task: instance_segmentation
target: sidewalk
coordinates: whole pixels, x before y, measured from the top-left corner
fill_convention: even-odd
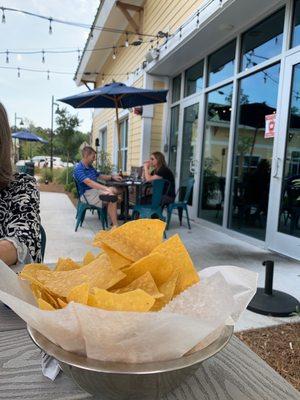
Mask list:
[[[261,262],[268,259],[274,260],[275,264],[274,283],[274,289],[286,292],[299,299],[300,295],[300,263],[286,258],[229,236],[221,232],[217,232],[199,224],[192,224],[191,232],[184,226],[180,228],[176,216],[172,221],[171,228],[168,232],[168,237],[174,234],[179,233],[187,248],[198,270],[211,266],[222,265],[233,265],[245,268],[259,273],[258,286],[264,286],[264,276],[265,270]],[[45,263],[55,263],[59,257],[68,257],[80,262],[87,250],[97,253],[99,250],[92,247],[91,243],[95,233],[102,228],[97,216],[87,213],[83,226],[78,228],[78,232],[74,232],[75,224],[75,208],[67,195],[59,193],[41,192],[41,219],[47,235],[47,241],[45,259]],[[284,318],[276,318],[259,315],[246,310],[236,325],[236,330],[242,330],[270,326],[293,321],[300,321],[300,317]]]

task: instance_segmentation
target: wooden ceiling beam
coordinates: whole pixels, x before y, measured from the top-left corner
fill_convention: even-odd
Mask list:
[[[131,10],[136,11],[140,13],[140,25],[142,19],[141,16],[143,11],[143,7],[141,7],[126,3],[119,1],[118,2],[117,0],[116,5],[121,11],[124,15],[128,22],[132,27],[137,34],[140,33],[141,27],[141,25],[140,28],[128,11],[129,10]]]

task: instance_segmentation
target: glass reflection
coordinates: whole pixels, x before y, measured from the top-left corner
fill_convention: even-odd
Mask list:
[[[171,123],[170,130],[169,161],[169,167],[173,172],[175,176],[176,167],[177,155],[178,134],[179,120],[179,104],[171,109]]]
[[[199,217],[203,218],[212,222],[222,225],[225,188],[229,137],[230,131],[231,107],[233,86],[231,84],[209,93],[207,100],[206,120],[204,144],[201,191],[201,197],[199,203]]]
[[[293,23],[292,42],[292,47],[294,47],[300,45],[300,0],[296,0],[295,3],[294,10]]]
[[[234,40],[220,49],[214,53],[209,57],[209,64],[208,68],[209,76],[209,85],[212,85],[230,77],[234,74],[234,65],[235,55],[236,41]]]
[[[184,109],[183,133],[182,138],[182,149],[181,168],[180,183],[180,187],[186,187],[189,178],[194,176],[193,168],[194,168],[197,133],[198,123],[198,114],[199,104],[197,103]],[[192,203],[192,193],[189,200],[190,206]],[[181,196],[184,196],[185,190],[181,191]]]
[[[250,236],[263,240],[265,239],[266,225],[268,206],[270,178],[270,173],[273,151],[273,134],[269,134],[265,129],[266,125],[266,117],[273,119],[276,115],[276,111],[280,65],[279,64],[263,70],[241,80],[239,91],[239,99],[238,122],[235,144],[233,180],[231,188],[231,197],[230,228]]]
[[[173,103],[180,100],[181,86],[181,75],[177,75],[173,80],[172,91],[172,103]]]
[[[300,89],[300,64],[297,64],[294,68],[292,89],[290,97],[290,103],[289,120],[286,145],[284,164],[284,172],[281,197],[281,205],[279,219],[279,231],[293,236],[300,237]]]
[[[198,63],[194,65],[190,68],[186,70],[185,75],[185,97],[193,94],[200,91],[203,87],[203,74],[204,62],[203,60]]]
[[[242,38],[242,70],[250,68],[259,64],[281,53],[282,49],[283,35],[284,22],[285,8],[282,9],[247,31]]]

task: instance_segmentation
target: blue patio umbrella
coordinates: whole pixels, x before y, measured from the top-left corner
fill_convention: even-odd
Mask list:
[[[120,145],[121,143],[121,136],[118,111],[119,107],[124,109],[139,106],[161,103],[166,102],[166,97],[169,90],[158,90],[142,89],[128,86],[122,83],[114,82],[113,83],[107,84],[102,87],[79,94],[61,99],[59,101],[66,103],[76,108],[115,108],[116,112],[116,116],[118,136],[118,168],[120,168],[122,164],[122,157]]]
[[[20,131],[12,133],[12,138],[17,139],[24,141],[34,142],[38,142],[46,144],[49,142],[47,141],[41,137],[31,132],[24,130],[25,131]]]

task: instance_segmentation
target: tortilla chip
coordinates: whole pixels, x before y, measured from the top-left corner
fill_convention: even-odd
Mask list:
[[[63,308],[67,306],[67,303],[62,300],[59,298],[57,298],[57,301],[60,308]]]
[[[133,264],[129,267],[122,270],[122,272],[126,274],[126,277],[116,284],[112,289],[119,289],[123,287],[128,286],[132,282],[147,272],[150,272],[157,286],[158,287],[168,280],[168,279],[174,271],[174,266],[170,262],[166,256],[157,253],[153,253],[141,259]]]
[[[105,290],[99,289],[95,289],[95,296],[97,303],[97,307],[107,310],[112,311],[123,311],[142,312],[146,312],[150,310],[154,303],[155,299],[144,291],[140,289],[135,290],[130,292],[119,294],[112,293]]]
[[[165,256],[179,274],[176,286],[174,295],[177,295],[186,289],[199,281],[199,276],[189,255],[178,234],[176,234],[156,247],[152,252],[153,254],[158,253]]]
[[[51,271],[49,267],[48,266],[44,264],[32,263],[33,264],[28,264],[24,266],[24,267],[20,273],[19,276],[24,279],[29,280],[29,279],[27,278],[32,277],[34,282],[34,280],[37,280],[37,272],[40,271]]]
[[[152,250],[162,242],[163,234],[166,224],[158,219],[138,219],[140,220],[131,221],[119,227],[104,233],[104,231],[98,234],[95,243],[99,242],[109,247],[125,258],[130,260],[133,262],[148,255]]]
[[[95,260],[96,256],[90,251],[88,251],[85,255],[83,259],[83,266],[84,266],[90,263]]]
[[[130,266],[132,263],[132,261],[124,257],[108,246],[103,243],[101,243],[101,247],[105,253],[106,253],[110,260],[112,267],[116,269],[122,269],[122,268]]]
[[[90,287],[88,283],[84,283],[82,284],[72,288],[67,297],[67,301],[69,302],[74,301],[74,302],[83,304],[87,304],[89,292]]]
[[[67,271],[53,272],[54,276],[50,279],[44,282],[44,285],[47,290],[59,297],[63,297],[67,298],[70,291],[75,287],[83,283],[89,283],[89,276],[79,272],[80,271]]]
[[[174,296],[176,285],[178,279],[179,273],[175,272],[176,273],[173,273],[169,280],[162,284],[159,288],[160,294],[161,292],[164,296],[161,298],[157,299],[151,309],[151,311],[157,311],[161,310],[164,306],[170,302]]]
[[[69,258],[59,258],[56,264],[54,271],[58,272],[61,271],[70,271],[75,270],[80,268],[80,265]]]
[[[38,298],[38,305],[41,310],[51,311],[55,311],[55,309],[52,305],[48,303],[44,300],[40,298],[39,300]]]
[[[156,299],[164,296],[163,295],[163,294],[159,292],[159,291],[151,274],[149,271],[145,272],[145,273],[125,287],[123,287],[119,289],[117,289],[115,293],[122,293],[129,292],[134,290],[139,289],[143,290],[151,296]]]

